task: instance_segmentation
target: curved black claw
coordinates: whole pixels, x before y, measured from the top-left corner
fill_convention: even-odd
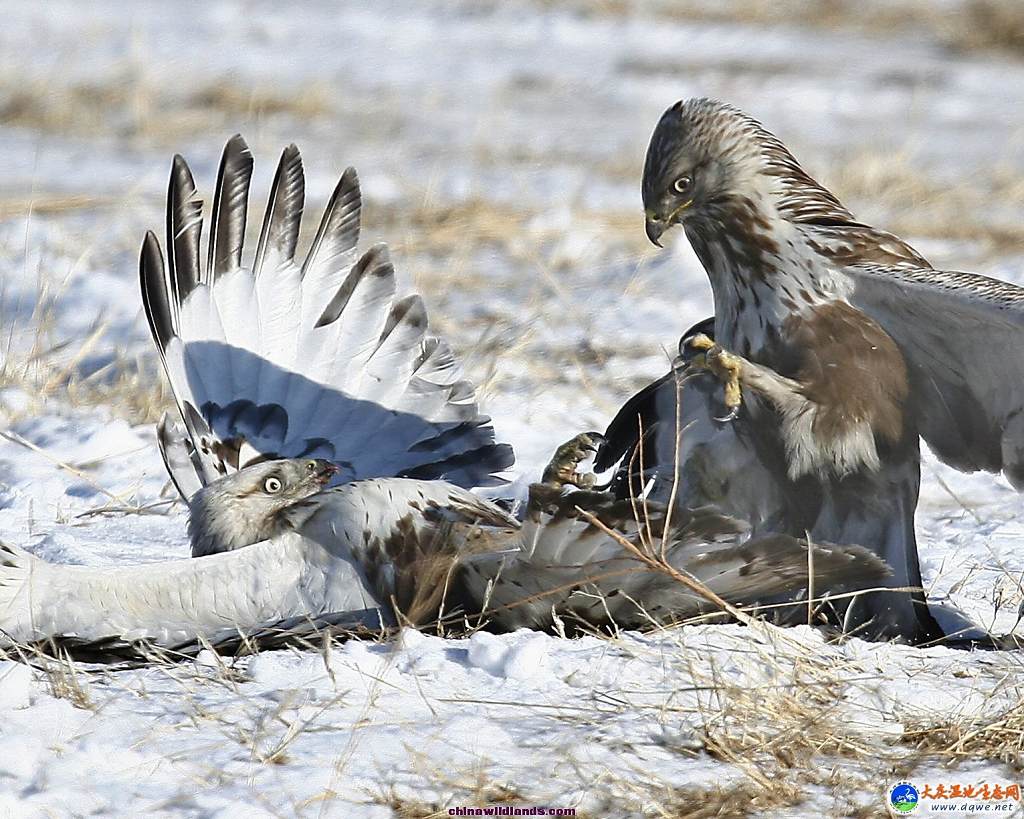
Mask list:
[[[714,417],[714,421],[722,423],[728,423],[733,421],[739,416],[740,405],[732,406],[726,415],[721,417]]]

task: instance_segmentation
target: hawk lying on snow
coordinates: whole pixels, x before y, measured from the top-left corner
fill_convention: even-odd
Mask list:
[[[716,440],[718,449],[682,461],[681,484],[696,492],[718,493],[721,510],[745,517],[757,532],[807,533],[814,539],[866,545],[891,566],[890,586],[921,588],[921,579],[913,521],[919,490],[920,436],[943,461],[963,471],[1001,471],[1018,489],[1024,481],[1024,289],[975,274],[934,270],[917,251],[894,235],[856,221],[838,199],[809,176],[781,142],[750,117],[726,104],[700,98],[672,106],[658,122],[647,153],[642,189],[648,237],[656,244],[669,226],[680,224],[710,278],[716,316],[693,330],[682,354],[725,380],[727,409],[737,415],[734,427]],[[923,641],[943,634],[918,591],[865,594],[845,613],[847,624],[873,636]],[[613,426],[599,468],[638,446],[637,417],[675,427],[675,378],[667,376],[636,397]],[[675,434],[660,453],[647,452],[647,465],[675,475],[672,456]],[[685,412],[706,416],[711,387],[705,379]],[[715,429],[705,416],[704,431]]]
[[[576,492],[564,496],[559,487],[534,485],[524,522],[510,517],[500,507],[450,483],[396,478],[363,480],[324,490],[335,468],[327,461],[292,459],[260,462],[211,483],[192,498],[193,542],[229,549],[197,558],[111,569],[49,564],[12,545],[0,544],[0,626],[9,641],[53,642],[87,659],[132,655],[136,640],[191,654],[197,638],[233,647],[241,636],[302,630],[307,622],[376,628],[402,622],[428,625],[448,613],[502,629],[552,626],[555,616],[599,626],[611,622],[627,627],[692,616],[716,607],[663,574],[644,569],[611,537],[577,510],[581,508],[634,544],[645,540],[630,505],[600,493]],[[701,580],[714,593],[740,607],[789,599],[792,593],[807,586],[808,556],[805,542],[782,535],[747,540],[744,525],[710,509],[675,514],[665,547],[672,566]],[[837,588],[878,585],[888,572],[883,564],[863,548],[814,545],[815,581]],[[649,532],[658,550],[666,521],[662,507],[649,509]]]
[[[591,442],[585,436],[561,451],[548,484],[533,486],[522,522],[470,491],[513,463],[510,447],[499,445],[446,343],[426,334],[426,314],[418,296],[395,301],[394,272],[382,245],[357,256],[360,198],[355,171],[344,173],[303,262],[295,260],[304,191],[302,165],[294,146],[283,153],[251,265],[242,262],[252,156],[238,136],[226,146],[214,197],[206,267],[200,261],[201,208],[189,168],[179,156],[173,163],[168,202],[166,263],[155,235],[147,235],[140,260],[143,301],[184,425],[162,420],[158,436],[168,471],[189,504],[193,559],[115,568],[51,565],[10,544],[0,549],[0,629],[10,642],[52,641],[90,655],[125,652],[138,640],[173,648],[197,640],[228,641],[276,627],[299,630],[311,621],[381,626],[403,621],[428,623],[451,611],[504,628],[553,625],[556,613],[598,624],[638,625],[654,618],[685,617],[708,608],[702,596],[634,561],[618,539],[664,551],[670,565],[699,578],[716,594],[737,606],[789,598],[807,586],[809,562],[816,581],[835,589],[879,585],[888,570],[860,546],[813,545],[785,534],[749,539],[747,524],[708,508],[668,513],[653,503],[642,512],[607,493],[563,490]]]

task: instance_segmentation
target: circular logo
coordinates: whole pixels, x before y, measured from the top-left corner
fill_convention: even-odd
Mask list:
[[[899,815],[907,815],[914,812],[917,809],[919,801],[919,793],[915,786],[906,781],[898,783],[891,788],[889,792],[889,803],[891,808]]]

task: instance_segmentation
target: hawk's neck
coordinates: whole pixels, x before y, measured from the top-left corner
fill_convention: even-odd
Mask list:
[[[739,354],[758,360],[766,349],[775,347],[780,340],[787,320],[818,305],[846,299],[852,289],[849,278],[809,245],[802,233],[790,223],[780,220],[778,224],[748,222],[744,227],[725,225],[715,230],[688,229],[687,233],[695,252],[708,274],[714,295],[716,322],[716,339]]]
[[[709,277],[715,299],[716,337],[724,346],[764,364],[767,353],[785,342],[785,323],[827,303],[848,302],[854,283],[847,266],[864,262],[929,266],[916,252],[896,237],[852,221],[843,224],[798,222],[780,215],[777,211],[755,205],[750,199],[742,199],[717,211],[715,220],[686,222],[686,234]]]

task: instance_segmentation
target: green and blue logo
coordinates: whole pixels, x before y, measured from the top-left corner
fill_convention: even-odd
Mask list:
[[[916,787],[910,783],[904,781],[898,783],[891,788],[889,792],[889,804],[892,810],[898,815],[908,815],[912,813],[917,809],[919,802],[919,793]]]

